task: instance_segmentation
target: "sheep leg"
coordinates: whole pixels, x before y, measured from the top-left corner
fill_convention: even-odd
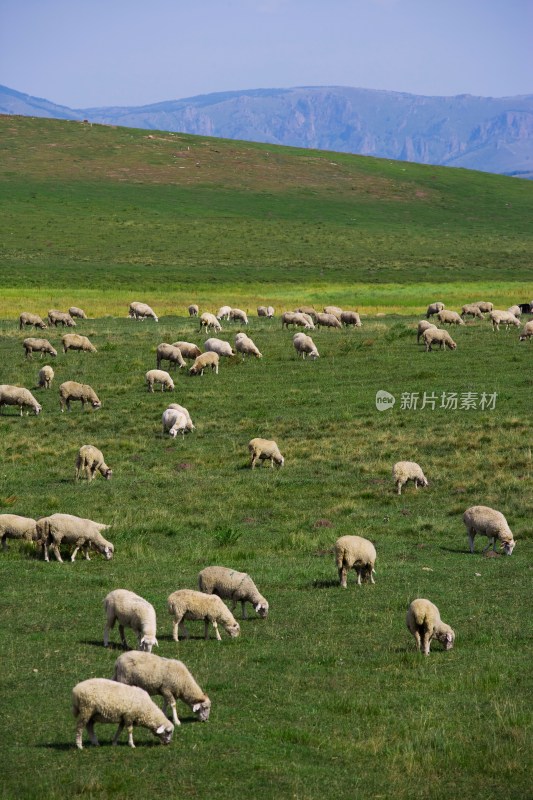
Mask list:
[[[90,719],[87,723],[86,727],[89,735],[90,740],[92,745],[97,746],[99,745],[94,729],[94,720]]]
[[[421,639],[420,634],[418,630],[415,630],[413,633],[415,639],[417,650],[420,651],[421,649]]]
[[[70,558],[71,562],[74,562],[80,546],[78,545],[77,544],[73,551]]]
[[[257,456],[254,452],[254,454],[252,454],[251,463],[251,468],[254,469],[257,460]]]
[[[474,549],[474,543],[475,533],[476,533],[474,529],[469,529],[468,532],[469,543],[470,551],[473,555]]]
[[[486,547],[485,548],[484,547],[482,552],[484,553],[492,547],[492,548],[495,552],[496,546],[496,541],[494,536],[488,538],[488,543]]]
[[[176,711],[176,702],[174,698],[170,692],[168,695],[163,695],[163,713],[166,714],[167,710],[167,705],[171,705],[172,717],[173,721],[176,726],[181,724]]]
[[[357,570],[356,568],[357,576],[357,585],[362,585],[362,568],[358,568]]]
[[[402,484],[400,480],[399,479],[396,483],[397,493],[399,495],[401,495],[401,492]]]
[[[84,556],[86,560],[91,560],[89,554],[90,546],[89,544],[85,544],[83,548]]]
[[[114,746],[116,746],[125,724],[123,720],[121,720],[118,726],[117,730],[113,739],[112,744]],[[129,730],[128,728],[128,732],[129,734]]]
[[[347,573],[346,568],[344,565],[338,569],[340,584],[342,588],[347,588]]]
[[[78,720],[76,727],[76,747],[81,750],[83,747],[83,743],[82,739],[84,724],[83,720]]]
[[[246,601],[245,600],[241,600],[242,618],[245,619],[247,618],[245,605]]]
[[[219,642],[222,638],[218,629],[218,625],[215,619],[212,623],[215,630],[216,637]],[[206,632],[208,632],[208,623],[206,620]],[[206,635],[206,638],[208,638],[208,635]]]
[[[123,625],[119,623],[119,635],[120,633],[121,642],[124,648],[127,649],[128,647],[125,635],[124,625]]]
[[[58,562],[63,563],[59,549],[58,545],[55,543],[51,543],[51,548]]]
[[[372,584],[375,584],[375,581],[373,575],[375,572],[376,571],[372,568],[370,572],[370,579]]]
[[[431,638],[429,633],[428,631],[424,631],[422,635],[422,650],[424,654],[424,655],[428,656],[430,652],[430,642]]]

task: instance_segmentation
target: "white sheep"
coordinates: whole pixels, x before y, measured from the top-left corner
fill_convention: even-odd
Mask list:
[[[513,305],[506,310],[518,318],[516,319],[520,319],[522,311],[521,310],[520,306],[516,305]]]
[[[134,749],[133,728],[136,725],[148,728],[164,744],[169,744],[172,738],[174,726],[166,717],[162,710],[152,701],[148,693],[143,689],[103,678],[93,678],[78,683],[74,688],[72,694],[72,712],[77,721],[76,728],[76,747],[83,749],[82,738],[83,728],[86,727],[92,744],[99,745],[94,730],[94,722],[119,723],[112,745],[116,745],[123,728],[128,728],[128,745]]]
[[[204,312],[200,318],[200,332],[204,327],[207,333],[210,327],[216,332],[221,332],[222,328],[219,321],[216,316],[208,312]]]
[[[432,351],[432,343],[439,343],[439,350],[447,347],[452,350],[456,349],[457,345],[446,330],[435,328],[428,328],[423,332],[422,337],[425,343],[426,352]]]
[[[173,347],[177,347],[180,351],[184,359],[196,359],[202,352],[199,347],[195,344],[189,342],[183,341],[177,341],[172,344]]]
[[[128,647],[125,635],[125,627],[131,628],[137,636],[138,644],[138,649],[150,653],[153,647],[158,645],[156,634],[156,615],[153,606],[142,597],[130,591],[123,589],[116,589],[107,594],[103,602],[106,618],[103,637],[104,648],[109,646],[109,631],[113,629],[117,620],[119,624],[119,632],[123,648]]]
[[[262,358],[262,355],[252,339],[242,332],[235,335],[235,350],[243,355],[243,360],[246,355],[252,355],[258,358]]]
[[[281,317],[282,325],[282,330],[285,326],[287,329],[289,325],[293,325],[307,329],[314,329],[314,324],[310,316],[303,313],[295,312],[284,312]]]
[[[232,308],[230,314],[230,319],[233,321],[237,321],[241,322],[245,325],[249,325],[248,318],[246,312],[241,309],[236,308]]]
[[[273,306],[268,306],[267,309],[267,316],[269,319],[273,318],[275,314],[275,310]]]
[[[452,628],[441,621],[439,609],[430,600],[419,598],[412,601],[407,611],[406,622],[407,627],[415,638],[417,649],[427,656],[430,652],[431,641],[435,638],[443,644],[445,650],[453,649],[455,634]]]
[[[82,547],[86,560],[90,560],[89,551],[91,547],[104,556],[106,560],[110,560],[114,553],[114,546],[102,536],[101,531],[106,530],[111,526],[68,514],[58,513],[38,519],[36,524],[38,541],[42,546],[45,561],[49,561],[48,548],[51,548],[57,560],[62,563],[62,559],[59,548],[61,544],[74,545],[74,549],[71,555],[71,562],[75,560],[78,550]]]
[[[168,372],[158,369],[154,369],[146,372],[145,377],[149,393],[154,393],[154,384],[158,382],[161,386],[161,391],[163,392],[165,388],[170,391],[174,391],[174,383]]]
[[[176,410],[185,415],[187,421],[186,430],[191,431],[196,430],[188,410],[180,404],[174,403],[170,403],[167,409],[172,409]]]
[[[505,325],[508,333],[510,325],[518,327],[520,326],[520,321],[514,314],[508,311],[496,310],[492,310],[489,315],[493,328],[493,332],[499,329],[500,324]]]
[[[265,306],[259,306],[257,309],[257,313],[258,317],[266,317],[268,316],[267,311],[267,307]]]
[[[229,342],[212,337],[206,340],[204,344],[204,352],[212,352],[224,357],[230,357],[235,355],[235,352]]]
[[[162,426],[163,436],[167,431],[171,437],[175,438],[179,431],[183,436],[187,430],[191,430],[188,426],[188,420],[185,414],[178,410],[173,408],[168,408],[163,412],[162,419]]]
[[[257,461],[270,460],[271,468],[274,466],[274,462],[281,468],[284,464],[284,458],[281,454],[276,442],[272,440],[268,440],[261,438],[253,438],[248,445],[248,449],[251,455],[251,468],[254,469]]]
[[[375,582],[373,576],[375,572],[376,552],[374,545],[368,540],[359,536],[350,535],[346,535],[339,538],[335,544],[335,560],[338,571],[341,588],[347,588],[347,570],[354,569],[357,573],[357,584],[361,586],[363,579],[368,579],[373,585]]]
[[[418,322],[417,331],[417,343],[419,343],[420,339],[426,329],[432,328],[437,329],[437,327],[435,324],[431,323],[427,320],[422,320]]]
[[[158,345],[156,351],[156,360],[157,368],[159,371],[162,361],[165,360],[169,362],[169,369],[173,364],[175,369],[177,364],[180,369],[186,365],[180,349],[168,343],[165,342]]]
[[[219,308],[216,315],[217,320],[225,319],[229,321],[232,309],[231,306],[226,305]]]
[[[315,359],[319,357],[319,353],[313,339],[309,336],[300,332],[293,335],[293,344],[298,356],[302,356],[303,360],[308,354],[310,359]]]
[[[29,312],[22,312],[19,317],[19,331],[25,326],[31,326],[42,329],[46,329],[48,327],[39,315],[33,314]]]
[[[462,306],[461,317],[470,316],[481,319],[483,319],[483,315],[478,305],[474,304],[466,304]]]
[[[319,313],[317,316],[317,322],[318,326],[322,327],[335,328],[342,329],[342,324],[339,317],[334,314],[330,313]]]
[[[85,312],[81,308],[75,307],[70,307],[69,309],[69,313],[72,318],[88,319],[87,318],[87,316]]]
[[[37,533],[36,522],[34,519],[14,514],[0,514],[0,536],[3,552],[8,550],[7,539],[13,539],[27,541],[37,541],[38,537]]]
[[[295,313],[301,313],[311,317],[312,322],[316,324],[317,318],[317,311],[311,306],[301,306],[295,310]]]
[[[343,324],[347,326],[352,325],[356,327],[361,327],[362,325],[358,312],[354,311],[343,311],[340,316],[340,319]]]
[[[49,365],[45,365],[39,370],[38,377],[38,386],[41,388],[50,389],[55,374],[53,368]]]
[[[26,358],[32,358],[32,352],[40,352],[42,359],[43,353],[47,353],[53,357],[57,357],[57,352],[48,340],[45,339],[29,337],[24,340],[22,344],[25,350]]]
[[[143,321],[148,317],[152,318],[155,322],[159,321],[157,316],[150,306],[144,303],[140,302],[132,302],[129,307],[128,317]]]
[[[505,517],[501,512],[486,506],[474,506],[467,509],[463,515],[463,520],[468,533],[470,552],[474,553],[474,540],[476,534],[488,537],[489,541],[487,545],[483,550],[485,553],[491,546],[494,552],[496,548],[496,540],[498,540],[505,554],[509,556],[511,555],[515,546],[513,535]]]
[[[121,683],[140,687],[151,695],[161,695],[163,699],[163,713],[167,713],[167,704],[171,707],[174,725],[181,725],[176,710],[176,703],[178,699],[187,704],[203,723],[208,720],[211,708],[211,700],[202,690],[183,662],[175,659],[163,658],[151,653],[136,651],[121,654],[115,662],[113,680]]]
[[[406,461],[401,461],[394,464],[392,471],[394,481],[398,495],[401,495],[402,487],[409,481],[413,481],[416,489],[420,486],[425,487],[429,485],[427,480],[421,468],[416,462]]]
[[[442,310],[437,313],[437,317],[440,323],[445,324],[465,325],[463,318],[456,312],[449,310]]]
[[[199,375],[203,376],[204,370],[208,367],[215,371],[215,374],[218,374],[219,362],[219,357],[217,353],[213,352],[206,353],[203,353],[197,358],[189,370],[190,375]]]
[[[217,640],[222,641],[218,627],[219,622],[232,639],[240,635],[240,627],[230,611],[221,599],[215,595],[206,594],[195,590],[184,589],[176,591],[169,596],[167,601],[169,614],[174,618],[172,636],[175,641],[179,641],[178,636],[179,626],[181,625],[186,636],[189,635],[182,620],[204,620],[204,639],[209,639],[209,622],[213,625]]]
[[[191,304],[188,308],[188,312],[190,317],[194,317],[198,316],[199,312],[199,306],[195,304]]]
[[[216,595],[223,599],[228,599],[232,601],[232,611],[236,609],[237,602],[241,602],[242,618],[246,620],[246,602],[251,603],[259,616],[264,618],[268,615],[269,607],[268,601],[260,593],[251,577],[247,573],[239,572],[229,568],[218,566],[211,566],[203,569],[198,576],[199,588],[201,592]]]
[[[89,385],[79,383],[75,381],[66,381],[60,385],[59,391],[60,395],[60,408],[63,413],[66,407],[69,412],[71,411],[70,403],[73,399],[81,401],[83,410],[86,403],[90,403],[94,409],[100,409],[102,404],[95,392]]]
[[[324,315],[325,314],[331,314],[338,318],[340,320],[343,311],[340,307],[334,306],[326,306],[323,310]]]
[[[63,350],[65,354],[69,349],[76,351],[97,353],[97,349],[90,341],[88,337],[77,334],[65,334],[62,338]]]
[[[23,408],[28,409],[26,414],[29,414],[29,409],[33,410],[34,414],[37,415],[42,411],[42,407],[37,401],[29,390],[24,388],[11,385],[0,385],[0,415],[3,411],[3,406],[18,406],[20,410],[20,416],[23,417]]]
[[[440,302],[432,302],[428,307],[426,313],[426,318],[429,319],[429,317],[437,314],[445,308],[444,303]]]
[[[79,480],[80,476],[86,475],[89,483],[93,480],[97,471],[107,480],[111,479],[113,474],[112,469],[106,465],[103,454],[98,448],[93,445],[82,445],[79,450],[76,461],[75,476],[75,481]]]
[[[59,323],[64,327],[75,327],[76,323],[69,313],[56,310],[50,310],[48,313],[48,321],[50,326],[54,325],[56,328]]]
[[[481,312],[485,313],[490,312],[492,311],[494,307],[492,302],[482,301],[476,301],[476,302],[471,305],[473,305],[477,306],[480,310]]]
[[[519,337],[519,341],[524,341],[533,338],[533,319],[527,322],[521,332]]]

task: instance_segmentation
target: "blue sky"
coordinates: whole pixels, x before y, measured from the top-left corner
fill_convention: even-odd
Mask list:
[[[533,93],[533,0],[186,0],[5,0],[0,0],[0,83],[14,89],[72,107],[139,105],[219,91],[273,87],[336,85],[399,91],[425,95],[454,95],[463,93],[495,97]]]

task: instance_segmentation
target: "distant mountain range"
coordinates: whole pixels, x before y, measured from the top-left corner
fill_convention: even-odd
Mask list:
[[[497,98],[462,95],[451,97],[429,97],[395,92],[339,87],[301,87],[286,89],[264,89],[218,93],[136,107],[111,107],[71,109],[0,86],[0,113],[80,120],[87,119],[92,122],[155,130],[163,130],[308,148],[322,149],[430,164],[465,168],[533,179],[533,95]]]

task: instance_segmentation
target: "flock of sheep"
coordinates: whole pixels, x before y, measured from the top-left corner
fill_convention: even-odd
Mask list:
[[[105,615],[104,646],[109,646],[109,632],[118,621],[121,643],[126,649],[125,628],[131,628],[137,636],[138,651],[126,652],[117,659],[112,680],[95,678],[80,682],[73,689],[73,712],[76,718],[76,746],[81,749],[84,726],[92,743],[97,744],[94,722],[118,722],[114,745],[126,726],[130,746],[134,747],[132,728],[137,725],[146,727],[165,744],[170,743],[175,725],[179,725],[175,702],[182,699],[203,722],[209,718],[211,702],[182,662],[158,657],[150,651],[157,645],[155,609],[148,601],[129,591],[117,588],[104,598]],[[259,616],[266,617],[270,606],[249,575],[217,565],[203,569],[198,576],[199,590],[181,589],[168,596],[167,609],[173,621],[172,636],[178,642],[180,628],[187,636],[184,620],[204,620],[206,640],[211,624],[219,641],[219,623],[232,638],[240,635],[240,626],[223,600],[241,603],[242,617],[246,619],[245,603],[250,602]],[[42,548],[44,560],[49,561],[49,549],[61,563],[61,545],[72,547],[72,562],[81,548],[87,560],[91,549],[111,560],[115,546],[102,535],[110,526],[67,514],[58,513],[36,520],[12,514],[0,514],[0,537],[5,551],[8,539],[32,541]],[[219,358],[239,354],[263,357],[251,338],[241,331],[235,336],[235,348],[221,339],[208,338],[201,353],[197,345],[183,341],[159,344],[156,353],[157,368],[149,370],[144,377],[150,393],[158,383],[162,391],[175,389],[170,373],[160,369],[163,360],[179,369],[191,358],[190,375],[201,375],[208,366],[218,374]],[[495,331],[501,324],[519,326],[520,307],[514,306],[506,311],[494,311],[491,303],[479,302],[463,306],[461,314],[446,310],[442,303],[431,303],[418,327],[417,342],[422,337],[428,351],[434,342],[454,350],[456,346],[448,332],[427,321],[435,314],[441,324],[463,325],[465,316],[480,318],[488,312]],[[419,650],[428,656],[432,639],[437,639],[447,650],[453,647],[455,636],[453,629],[441,620],[438,608],[427,599],[419,598],[410,604],[405,622]],[[374,582],[376,550],[373,544],[360,536],[340,536],[335,545],[335,559],[341,587],[347,588],[347,572],[352,569],[357,573],[357,583]],[[472,553],[476,534],[488,537],[487,549],[499,542],[505,555],[511,555],[516,542],[502,512],[483,506],[475,506],[466,510],[463,516]],[[362,326],[358,313],[328,305],[321,314],[307,306],[282,314],[282,327],[297,326],[309,331],[319,327]],[[113,475],[100,450],[92,444],[80,447],[75,466],[75,480],[85,476],[90,482],[98,472],[108,481]],[[222,319],[248,324],[246,312],[223,305],[216,314],[200,313],[197,305],[189,306],[189,316],[199,316],[201,330],[220,332]],[[61,412],[75,399],[99,409],[101,402],[91,386],[67,380],[60,387]],[[252,469],[263,460],[281,467],[285,461],[275,441],[255,437],[248,443]],[[163,432],[175,436],[195,429],[188,411],[178,404],[170,404],[163,414]],[[393,480],[398,495],[409,480],[417,487],[429,484],[419,464],[403,460],[393,465]],[[26,388],[2,384],[0,388],[0,406],[15,405],[39,413],[42,407]],[[68,312],[49,311],[48,325],[75,327],[75,318],[86,319],[84,311],[72,306]],[[311,336],[298,331],[292,338],[298,356],[314,359],[320,356]],[[64,353],[71,349],[97,353],[87,337],[68,333],[62,337]],[[22,342],[28,359],[36,352],[58,355],[47,339],[28,338]],[[137,302],[129,304],[129,316],[138,320],[159,319],[149,305]],[[25,312],[19,316],[20,329],[28,325],[43,329],[48,326],[39,316]],[[48,364],[39,371],[39,386],[49,390],[55,374]],[[258,317],[274,318],[274,308],[261,306],[257,309]],[[533,338],[533,320],[527,322],[519,339]],[[163,697],[163,711],[150,698],[158,694]],[[165,714],[170,704],[173,722]]]

